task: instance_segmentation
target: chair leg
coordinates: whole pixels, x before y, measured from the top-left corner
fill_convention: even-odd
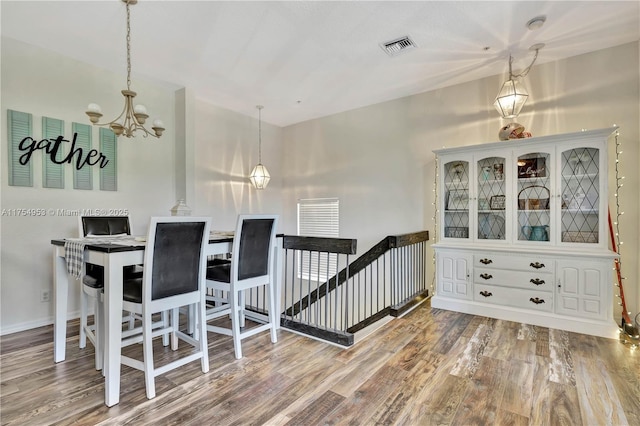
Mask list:
[[[275,296],[274,291],[275,287],[272,282],[267,285],[267,292],[269,299],[269,313],[268,311],[269,322],[271,326],[270,328],[271,340],[272,344],[277,342],[277,322],[275,322],[279,320],[276,310]]]
[[[79,342],[79,348],[84,349],[86,346],[86,332],[85,327],[87,327],[87,320],[88,310],[87,306],[88,302],[88,296],[81,287],[80,310],[80,319]],[[80,285],[83,286],[82,282]]]
[[[232,334],[234,345],[235,359],[242,359],[241,339],[240,332],[240,313],[239,296],[238,291],[231,291],[229,294],[231,306],[231,312]]]
[[[189,305],[187,308],[187,334],[193,335],[197,340],[197,327],[194,325],[196,324],[195,320],[196,318],[195,305]]]
[[[153,358],[152,326],[151,313],[144,312],[143,315],[143,348],[144,368],[146,391],[147,398],[151,399],[155,397],[155,372]]]
[[[133,330],[135,327],[135,317],[133,313],[131,312],[128,313],[129,317],[128,328],[129,330]]]
[[[171,330],[172,328],[171,335],[171,350],[178,350],[178,337],[177,332],[179,325],[179,308],[174,308],[171,312]]]
[[[103,370],[104,354],[104,347],[105,325],[104,304],[98,299],[95,304],[94,315],[94,337],[95,343],[94,347],[95,351],[95,366],[96,370]]]
[[[168,311],[165,311],[161,312],[161,317],[162,327],[164,328],[168,327],[170,323],[168,322],[170,321],[169,317],[169,313]],[[163,334],[162,338],[163,340],[163,346],[169,346],[170,342],[170,336],[167,334]]]
[[[239,298],[238,296],[239,302],[238,304],[240,308],[239,314],[240,316],[240,327],[243,328],[246,326],[245,307],[245,290],[238,292],[239,294]]]
[[[207,373],[209,370],[208,343],[207,339],[206,316],[206,304],[203,300],[196,305],[196,313],[195,317],[197,322],[196,327],[196,334],[198,334],[198,340],[200,343],[199,348],[202,354],[201,363],[201,368],[203,373]]]

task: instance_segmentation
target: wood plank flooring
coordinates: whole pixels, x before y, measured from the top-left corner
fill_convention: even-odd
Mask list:
[[[146,400],[143,373],[123,366],[120,404],[108,409],[103,403],[104,385],[101,374],[93,368],[93,347],[78,349],[77,321],[69,322],[66,361],[53,364],[52,327],[44,327],[0,338],[0,423],[8,425],[334,425],[640,425],[640,350],[633,351],[618,341],[430,308],[429,300],[405,316],[392,321],[351,348],[343,349],[282,330],[277,344],[270,344],[268,332],[243,341],[244,359],[235,360],[231,338],[209,333],[210,372],[202,375],[198,361],[156,378],[157,397]],[[176,356],[157,342],[157,362]],[[142,353],[139,346],[125,349]]]

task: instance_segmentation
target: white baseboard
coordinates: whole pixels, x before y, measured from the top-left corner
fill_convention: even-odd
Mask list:
[[[0,327],[0,336],[2,336],[15,333],[33,329],[45,326],[51,325],[55,322],[53,316],[50,316],[32,321],[24,322]],[[76,319],[80,317],[80,311],[76,311],[69,314],[68,313],[67,320]],[[90,315],[93,313],[89,313]]]

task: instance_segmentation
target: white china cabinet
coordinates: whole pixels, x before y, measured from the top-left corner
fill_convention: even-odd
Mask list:
[[[618,329],[613,318],[613,260],[617,255],[609,249],[607,152],[609,139],[616,128],[604,129],[437,150],[438,164],[439,236],[435,245],[437,286],[431,307],[452,310],[547,327],[614,338]]]

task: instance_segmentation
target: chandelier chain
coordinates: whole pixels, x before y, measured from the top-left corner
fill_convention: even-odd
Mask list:
[[[263,108],[258,108],[259,114],[259,162],[261,165],[261,109]]]
[[[127,22],[126,47],[127,49],[127,89],[130,90],[131,82],[131,57],[130,52],[131,48],[130,46],[131,40],[130,17],[130,5],[128,1],[126,2]]]
[[[537,59],[538,55],[539,49],[535,49],[535,52],[534,57],[530,64],[519,74],[514,75],[512,72],[512,66],[513,58],[510,54],[509,61],[509,72],[510,78],[514,78],[525,77],[529,72]]]

